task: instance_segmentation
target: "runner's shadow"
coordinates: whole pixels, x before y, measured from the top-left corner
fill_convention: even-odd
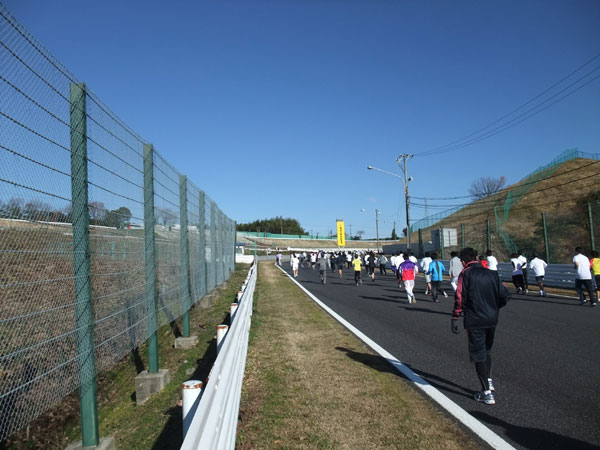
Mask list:
[[[369,300],[383,301],[387,302],[398,303],[402,303],[401,301],[394,297],[390,296],[370,297],[372,296],[358,296],[361,298]]]
[[[408,367],[421,377],[427,379],[428,382],[439,390],[451,393],[472,399],[476,391],[466,388],[463,386],[441,377],[415,368],[409,364],[404,364]],[[454,388],[448,387],[450,386]]]
[[[496,417],[486,413],[478,411],[470,411],[470,414],[482,422],[491,425],[502,427],[505,431],[508,437],[522,446],[523,448],[556,450],[560,449],[581,450],[597,450],[598,446],[573,438],[565,436],[549,431],[536,428],[519,426],[505,422]]]
[[[566,306],[581,306],[577,300],[573,300],[572,302],[564,301],[552,301],[540,298],[528,298],[520,296],[513,296],[511,301],[520,301],[536,303],[545,303]]]
[[[441,315],[452,316],[452,313],[441,311],[432,310],[424,308],[418,308],[407,306],[406,306],[402,308],[408,311],[418,312],[422,312]]]
[[[344,347],[336,347],[336,350],[345,352],[348,357],[367,366],[384,373],[390,373],[396,375],[401,378],[408,380],[406,376],[394,367],[391,362],[382,356],[357,352]],[[454,383],[436,375],[429,374],[426,372],[415,370],[408,364],[402,363],[407,367],[423,378],[429,383],[439,389],[461,396],[472,398],[475,392]],[[461,390],[452,389],[447,386],[449,385],[453,386]]]
[[[357,352],[347,348],[338,346],[336,350],[346,353],[348,357],[367,366],[384,373],[391,373],[399,376],[405,378],[402,374],[395,369],[386,359],[380,356],[364,353]]]

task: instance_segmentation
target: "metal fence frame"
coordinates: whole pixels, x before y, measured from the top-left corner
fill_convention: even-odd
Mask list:
[[[148,372],[158,373],[158,328],[182,316],[182,335],[190,335],[189,310],[206,294],[229,278],[234,269],[235,243],[235,222],[224,214],[213,200],[176,169],[146,141],[122,121],[21,26],[0,3],[0,150],[0,320],[0,442],[49,409],[75,389],[79,389],[83,447],[99,443],[96,380],[97,374],[117,362],[144,342],[148,343]]]

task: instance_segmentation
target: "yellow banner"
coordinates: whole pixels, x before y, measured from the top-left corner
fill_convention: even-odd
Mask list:
[[[337,242],[338,246],[343,247],[345,246],[345,226],[343,221],[337,221]]]

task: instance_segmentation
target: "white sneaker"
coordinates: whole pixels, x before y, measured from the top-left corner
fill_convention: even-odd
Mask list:
[[[449,297],[448,296],[448,294],[444,291],[443,293],[445,298]]]

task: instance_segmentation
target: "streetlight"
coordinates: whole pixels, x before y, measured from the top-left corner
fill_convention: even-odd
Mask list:
[[[371,166],[366,167],[370,170],[376,170],[393,176],[404,180],[405,195],[406,215],[406,223],[407,249],[410,249],[411,244],[410,241],[410,231],[409,208],[409,201],[408,186],[408,182],[413,180],[413,178],[407,176],[407,159],[412,158],[414,155],[404,153],[398,156],[397,162],[400,166],[402,164],[404,175],[403,177],[394,173],[390,172]]]
[[[376,232],[377,246],[377,250],[378,254],[380,250],[379,241],[378,222],[378,217],[381,213],[382,212],[377,209],[375,209],[376,221]],[[364,209],[361,209],[361,212],[366,212],[366,209],[362,208]]]

